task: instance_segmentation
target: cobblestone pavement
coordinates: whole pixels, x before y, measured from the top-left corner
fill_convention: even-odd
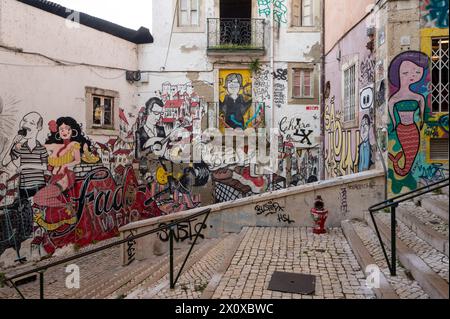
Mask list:
[[[401,222],[397,220],[397,236],[410,248],[414,251],[416,255],[422,259],[431,269],[448,282],[449,280],[449,261],[448,257],[444,254],[438,251],[426,242],[421,239],[412,231],[405,225]],[[386,225],[390,225],[390,214],[384,214],[382,213],[377,215]]]
[[[167,271],[161,276],[155,280],[154,276],[151,276],[144,280],[131,291],[127,293],[127,299],[142,299],[163,298],[165,294],[174,298],[188,298],[188,296],[192,297],[195,295],[192,290],[196,289],[199,291],[207,284],[206,280],[207,276],[195,268],[195,273],[191,266],[202,260],[203,257],[216,250],[217,246],[220,246],[220,239],[208,239],[210,240],[203,241],[192,253],[177,284],[176,289],[172,291],[169,290],[169,275]],[[186,255],[187,251],[183,253],[181,252],[176,253],[177,257],[174,261],[175,267],[174,272],[176,276]]]
[[[363,242],[365,246],[370,253],[392,287],[401,299],[428,299],[429,297],[417,282],[411,278],[408,272],[397,262],[397,276],[391,276],[390,272],[382,251],[380,244],[376,235],[370,227],[366,223],[354,220],[350,221],[354,229]],[[389,246],[386,246],[386,250],[389,256],[390,254]]]
[[[429,226],[438,232],[448,237],[449,235],[449,230],[448,223],[438,216],[428,211],[424,207],[418,206],[412,201],[408,201],[400,204],[400,207],[405,209],[411,214],[418,218],[424,224]]]
[[[271,228],[244,228],[245,236],[232,261],[230,266],[222,278],[213,296],[214,299],[329,299],[345,298],[350,299],[370,299],[375,298],[374,293],[365,286],[365,277],[344,236],[341,229],[329,229],[327,234],[321,235],[314,235],[311,228]],[[267,289],[272,276],[275,271],[309,274],[317,276],[315,295],[304,295],[271,291]]]
[[[98,253],[71,262],[71,264],[77,264],[80,268],[80,286],[88,285],[99,276],[106,273],[114,273],[121,268],[120,255],[120,247],[116,246]],[[44,282],[45,286],[44,290],[45,298],[51,299],[66,298],[73,294],[75,290],[66,289],[65,282],[68,275],[66,272],[66,265],[61,265],[48,269],[45,273]],[[76,252],[52,258],[7,270],[7,274],[22,272],[32,267],[33,268],[49,264],[58,260],[64,259],[76,253],[80,253],[118,240],[118,238],[113,238],[94,245],[85,247]],[[27,299],[35,299],[39,298],[39,280],[18,287]],[[20,298],[19,294],[12,288],[4,287],[0,289],[0,299],[15,299]]]

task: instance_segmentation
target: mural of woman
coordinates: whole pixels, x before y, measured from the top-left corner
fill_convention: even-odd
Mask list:
[[[75,184],[75,176],[73,169],[83,161],[93,163],[99,159],[90,152],[91,142],[83,133],[80,125],[72,117],[62,117],[55,121],[50,121],[49,124],[50,133],[46,141],[45,146],[49,154],[48,163],[51,168],[52,176],[47,186],[39,191],[34,198],[34,202],[39,206],[50,208],[65,208],[66,216],[62,217],[58,216],[55,220],[46,214],[45,223],[53,223],[53,225],[47,224],[43,227],[49,230],[55,230],[48,227],[57,229],[64,224],[72,225],[76,223],[78,218],[74,209],[70,201],[65,202],[61,201],[61,195],[71,189]],[[37,216],[37,223],[44,223],[42,216]]]
[[[425,54],[417,51],[408,51],[400,54],[392,60],[389,70],[390,89],[391,95],[388,106],[392,125],[390,134],[396,134],[400,144],[401,150],[396,154],[389,153],[389,158],[392,162],[395,173],[402,177],[408,175],[412,168],[420,147],[420,131],[424,124],[424,114],[426,102],[424,96],[418,92],[417,86],[426,76],[429,65],[429,59]]]

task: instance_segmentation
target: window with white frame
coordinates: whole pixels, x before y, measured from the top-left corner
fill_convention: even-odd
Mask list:
[[[292,26],[297,27],[309,27],[313,26],[313,8],[314,0],[292,0]]]
[[[97,95],[92,95],[92,127],[94,128],[113,129],[114,127],[113,119],[114,113],[114,98],[110,97]]]
[[[293,68],[292,71],[292,98],[314,98],[313,82],[314,84],[313,77],[313,69],[299,68]]]
[[[431,66],[432,80],[431,86],[432,112],[449,112],[449,64],[449,37],[444,38],[432,38],[432,51]]]
[[[200,0],[178,0],[178,26],[199,26],[200,22],[199,9],[199,4]]]
[[[344,69],[344,76],[343,104],[344,122],[348,122],[356,119],[356,63]]]

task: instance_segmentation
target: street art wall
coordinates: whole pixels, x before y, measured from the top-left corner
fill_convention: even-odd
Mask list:
[[[426,185],[443,178],[446,174],[444,165],[448,165],[448,161],[437,162],[429,160],[429,138],[448,138],[448,113],[433,113],[431,109],[431,95],[429,90],[431,78],[430,69],[430,59],[426,54],[418,51],[406,51],[396,56],[391,62],[389,69],[389,90],[390,96],[388,105],[390,122],[388,127],[389,137],[389,189],[391,193],[396,194],[416,189],[420,185]]]
[[[373,128],[373,117],[375,112],[376,84],[376,67],[375,56],[365,44],[371,41],[366,32],[366,23],[363,21],[342,40],[340,44],[327,55],[325,101],[324,125],[325,133],[325,146],[324,155],[325,175],[326,179],[362,172],[374,168],[376,152],[376,140]],[[352,120],[345,121],[344,102],[354,108],[355,115]],[[346,82],[343,75],[346,70],[350,70],[349,82]]]
[[[427,28],[449,28],[449,2],[444,0],[421,0],[421,7],[420,7],[422,22],[422,27]]]

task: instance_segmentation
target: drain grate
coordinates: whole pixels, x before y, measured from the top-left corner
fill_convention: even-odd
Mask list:
[[[294,293],[298,294],[311,295],[315,293],[316,276],[310,275],[293,273],[281,272],[274,272],[268,287],[269,290],[282,292],[289,293]]]

